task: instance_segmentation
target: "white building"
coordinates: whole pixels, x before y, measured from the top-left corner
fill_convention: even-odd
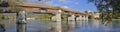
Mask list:
[[[100,17],[100,13],[96,12],[89,12],[89,16],[90,15],[94,16],[94,18],[99,18]]]

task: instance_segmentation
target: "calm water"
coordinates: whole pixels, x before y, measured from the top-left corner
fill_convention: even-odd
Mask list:
[[[4,20],[0,21],[0,32],[17,32],[17,30],[21,31],[22,32],[22,31],[31,32],[120,32],[120,21],[116,20],[110,21],[105,21],[101,22],[103,21],[93,20],[79,21],[70,21],[66,22],[68,21],[56,22],[47,21],[35,20],[27,20],[28,23],[26,24],[16,24],[16,21],[10,20]]]

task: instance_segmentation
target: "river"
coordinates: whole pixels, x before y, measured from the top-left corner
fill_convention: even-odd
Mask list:
[[[120,32],[120,21],[119,20],[107,21],[93,20],[89,20],[75,21],[67,21],[55,22],[49,21],[35,20],[27,20],[27,24],[16,24],[16,21],[12,20],[4,20],[0,21],[0,32],[16,32],[20,31],[23,32],[21,31],[32,32]]]

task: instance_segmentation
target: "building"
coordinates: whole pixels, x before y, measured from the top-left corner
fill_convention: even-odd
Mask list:
[[[89,12],[89,15],[91,15],[95,18],[97,19],[100,18],[100,13],[98,12]]]

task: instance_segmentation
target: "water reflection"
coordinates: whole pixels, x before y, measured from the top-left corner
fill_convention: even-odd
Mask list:
[[[92,24],[94,28],[99,28],[101,23],[99,20],[92,20]]]
[[[82,26],[82,22],[84,21],[75,21],[75,24],[76,28],[80,28]]]
[[[68,23],[68,29],[71,30],[75,29],[75,21],[68,21],[67,25]]]
[[[111,28],[119,28],[120,26],[120,21],[113,20],[114,24],[113,22],[112,25],[113,27]]]
[[[61,23],[60,21],[56,22],[52,22],[51,28],[49,32],[62,32],[62,28]]]
[[[114,20],[112,21],[105,21],[108,23],[104,24],[105,31],[108,32],[120,32],[120,20]]]
[[[0,24],[0,32],[5,32],[5,30],[4,25]]]
[[[17,24],[17,32],[26,32],[26,26],[27,28],[26,24]]]
[[[88,20],[83,20],[79,21],[75,21],[75,27],[78,28],[83,27],[87,27],[88,25]]]
[[[103,21],[103,22],[99,20],[88,20],[74,21],[69,21],[55,22],[48,21],[34,20],[28,20],[30,21],[26,24],[16,24],[16,22],[12,20],[6,20],[4,21],[0,21],[0,32],[119,32],[120,30],[120,21],[116,20],[110,21]]]

